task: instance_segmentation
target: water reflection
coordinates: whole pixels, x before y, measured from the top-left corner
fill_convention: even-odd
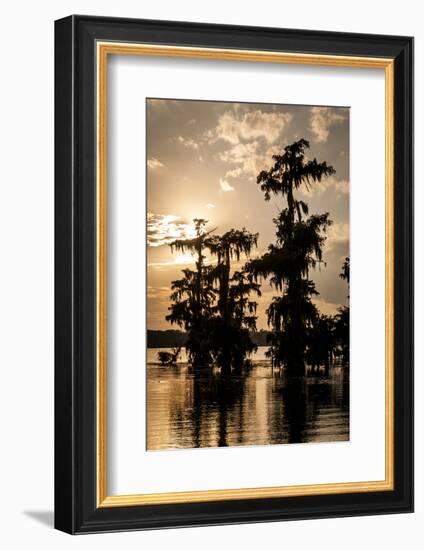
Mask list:
[[[219,371],[208,369],[196,374],[186,365],[182,364],[172,367],[163,367],[153,363],[148,364],[147,389],[147,449],[152,450],[178,448],[186,448],[293,443],[325,441],[345,441],[349,439],[349,395],[348,372],[341,368],[333,368],[330,377],[309,377],[288,383],[283,374],[273,370],[262,360],[239,376],[224,377]]]

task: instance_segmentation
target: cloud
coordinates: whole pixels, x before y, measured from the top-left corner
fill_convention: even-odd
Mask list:
[[[235,107],[232,111],[227,111],[219,117],[217,126],[205,134],[205,139],[211,144],[221,139],[232,145],[230,148],[218,154],[221,161],[233,165],[220,180],[221,189],[226,192],[234,190],[233,186],[229,183],[229,179],[245,176],[249,179],[254,179],[262,169],[269,168],[272,161],[272,154],[278,153],[278,147],[270,145],[280,137],[283,131],[293,118],[290,113],[278,112],[264,112],[260,110],[248,111]]]
[[[314,140],[317,142],[327,142],[330,131],[330,129],[333,125],[342,123],[346,118],[345,114],[341,114],[340,109],[335,109],[324,107],[312,107],[310,111],[311,113],[309,130],[314,136]]]
[[[193,256],[189,254],[180,254],[169,261],[155,262],[149,262],[147,267],[161,268],[171,266],[178,266],[191,265],[195,263],[195,260]]]
[[[337,196],[339,196],[344,195],[349,193],[349,181],[345,180],[338,180],[335,178],[331,176],[325,181],[327,182],[323,182],[326,189],[331,188],[333,188]]]
[[[219,155],[220,159],[225,162],[234,163],[244,163],[246,158],[256,154],[259,147],[259,141],[252,141],[247,143],[239,143],[233,146],[232,148],[222,152]]]
[[[177,139],[181,143],[186,147],[191,148],[196,150],[199,148],[199,144],[194,141],[194,140],[190,138],[186,138],[180,135]]]
[[[332,251],[334,252],[337,249],[344,250],[349,244],[349,224],[347,223],[336,222],[331,225],[327,230],[326,249],[327,252]],[[342,254],[346,255],[343,251]]]
[[[211,203],[207,203],[206,206],[206,208],[211,209],[215,208],[215,205]]]
[[[225,192],[229,192],[234,191],[234,188],[224,179],[220,178],[219,181],[220,186],[222,191]]]
[[[289,113],[264,112],[260,110],[256,110],[243,113],[227,111],[219,117],[217,127],[213,130],[208,132],[207,136],[209,139],[210,143],[222,139],[234,145],[238,144],[242,141],[248,141],[253,139],[264,138],[268,143],[272,143],[279,137],[281,133],[292,120],[292,115]]]
[[[235,168],[227,172],[225,175],[226,178],[230,177],[232,178],[236,178],[242,175],[243,173],[243,168],[242,168],[238,167],[240,168]]]
[[[328,190],[334,193],[337,198],[338,198],[349,193],[349,181],[345,180],[339,180],[333,176],[328,176],[330,177],[323,178],[321,182],[312,182],[308,189],[304,185],[299,188],[299,193],[306,197],[316,196],[323,193]]]
[[[150,247],[156,247],[168,244],[177,239],[193,238],[195,235],[195,229],[193,225],[183,222],[179,216],[171,215],[164,215],[148,212],[147,217],[147,245]]]
[[[219,156],[221,161],[238,166],[232,168],[225,173],[224,179],[246,176],[251,179],[256,177],[261,170],[269,168],[272,163],[272,155],[277,153],[281,150],[275,145],[264,149],[257,140],[246,143],[240,143],[223,152]]]
[[[153,157],[147,160],[147,162],[148,168],[153,170],[156,169],[163,168],[164,166],[164,164],[154,157]]]
[[[170,287],[166,286],[148,286],[147,289],[147,296],[150,298],[156,299],[165,298],[163,297],[168,298],[171,291]]]

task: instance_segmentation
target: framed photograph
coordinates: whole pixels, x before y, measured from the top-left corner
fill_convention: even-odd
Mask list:
[[[405,37],[71,16],[55,24],[55,350],[55,527],[72,534],[80,533],[405,512],[413,511],[413,208],[413,38]]]

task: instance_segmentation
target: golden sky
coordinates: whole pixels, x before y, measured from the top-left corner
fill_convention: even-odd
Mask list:
[[[258,248],[252,252],[252,257],[261,255],[275,238],[275,227],[272,220],[281,208],[285,208],[285,199],[274,197],[268,203],[256,182],[258,171],[272,167],[272,154],[280,153],[284,146],[303,137],[310,142],[308,157],[331,164],[336,170],[335,175],[315,185],[308,191],[298,191],[298,197],[308,203],[310,214],[328,212],[333,223],[329,229],[324,251],[325,266],[309,273],[320,294],[314,300],[322,313],[335,313],[339,306],[347,303],[347,285],[338,275],[345,257],[349,255],[349,108],[183,100],[147,99],[147,183],[148,237],[147,250],[148,272],[147,311],[149,329],[175,329],[165,319],[169,305],[170,282],[181,277],[181,269],[188,267],[194,268],[194,259],[190,254],[172,253],[168,244],[174,239],[194,236],[193,218],[206,218],[209,222],[207,227],[220,234],[232,228],[239,229],[243,227],[254,233],[259,232]],[[262,297],[258,299],[258,328],[267,329],[265,310],[275,292],[265,282]]]

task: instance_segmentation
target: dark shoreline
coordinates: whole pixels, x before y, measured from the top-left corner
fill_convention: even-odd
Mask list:
[[[182,331],[175,330],[169,329],[171,330],[147,330],[147,348],[169,348],[182,347],[185,345],[187,338],[187,333]],[[250,333],[251,340],[258,346],[266,346],[269,333],[269,331],[263,330]]]

